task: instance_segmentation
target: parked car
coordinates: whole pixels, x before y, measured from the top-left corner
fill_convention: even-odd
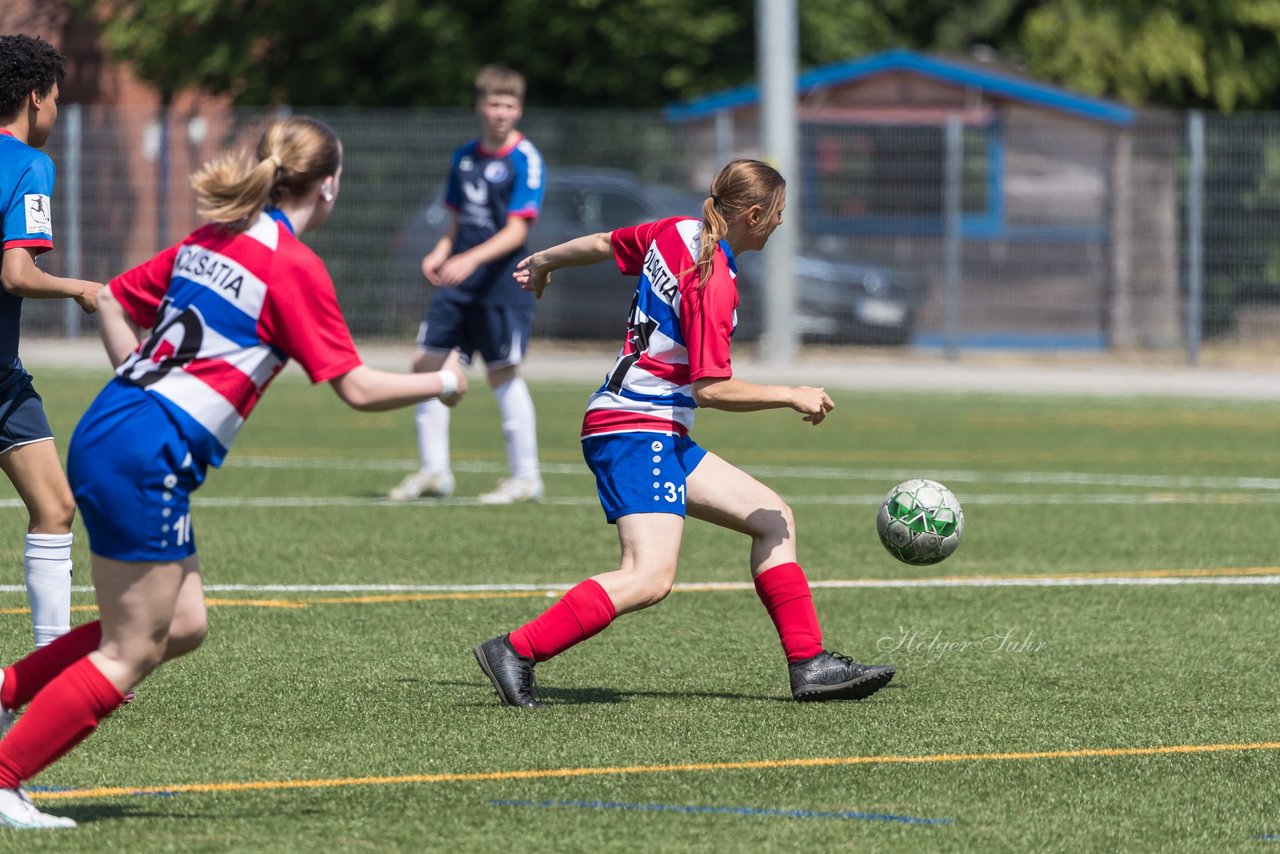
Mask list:
[[[915,282],[902,272],[831,255],[808,253],[798,255],[793,266],[798,295],[796,325],[804,340],[857,343],[902,344],[909,340],[914,319]],[[587,233],[610,230],[673,215],[700,216],[702,199],[689,192],[671,187],[643,184],[629,171],[581,166],[551,170],[542,209],[530,232],[529,247],[547,247]],[[541,336],[582,339],[621,339],[635,282],[602,265],[559,269],[538,305],[534,331]],[[401,283],[421,283],[420,262],[448,225],[449,213],[441,198],[420,207],[393,237],[393,273]],[[745,253],[738,259],[740,300],[738,339],[756,339],[764,329],[764,260],[760,253]]]

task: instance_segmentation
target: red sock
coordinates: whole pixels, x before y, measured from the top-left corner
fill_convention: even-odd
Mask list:
[[[510,634],[509,640],[514,649],[522,656],[540,661],[544,661],[605,629],[616,616],[616,609],[601,585],[593,579],[587,579],[568,591],[562,599],[535,619]]]
[[[98,723],[124,702],[121,693],[86,656],[70,665],[37,694],[26,711],[0,743],[0,788],[16,788],[64,755],[94,731]]]
[[[761,573],[755,579],[756,590],[778,631],[788,662],[802,661],[823,652],[822,635],[807,579],[801,567],[793,562],[773,567]]]
[[[37,650],[5,669],[3,683],[0,687],[0,706],[9,709],[18,709],[27,704],[46,685],[71,664],[99,647],[101,636],[100,621],[94,621],[77,627],[46,646]]]

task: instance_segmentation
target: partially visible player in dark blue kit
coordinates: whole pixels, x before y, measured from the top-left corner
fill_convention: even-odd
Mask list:
[[[48,140],[58,115],[59,83],[65,76],[63,57],[48,43],[30,36],[0,36],[0,214],[3,218],[3,261],[0,271],[0,464],[30,513],[25,548],[25,573],[37,648],[46,645],[70,629],[72,523],[75,506],[41,401],[18,355],[23,299],[73,298],[86,313],[96,312],[99,283],[48,275],[37,266],[36,256],[53,249],[51,204],[55,177],[54,162],[39,149]]]
[[[531,223],[539,213],[543,194],[543,164],[537,149],[515,127],[521,116],[525,84],[519,72],[497,66],[485,66],[476,78],[477,108],[483,135],[455,150],[444,200],[454,215],[448,231],[422,261],[422,273],[435,289],[420,330],[413,365],[415,371],[438,371],[451,351],[458,350],[467,362],[477,350],[483,358],[501,416],[510,474],[496,489],[479,497],[483,503],[500,504],[540,500],[543,494],[537,454],[535,412],[527,386],[518,373],[530,337],[535,300],[512,280],[516,264],[526,254],[525,243]],[[450,496],[454,489],[449,450],[449,409],[435,400],[422,404],[415,412],[421,465],[388,494],[395,500]]]

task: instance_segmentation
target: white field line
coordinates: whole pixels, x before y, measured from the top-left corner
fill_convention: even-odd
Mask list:
[[[1263,505],[1280,504],[1280,494],[1236,493],[1203,494],[1187,493],[1089,494],[1064,493],[1060,494],[1019,494],[963,495],[965,506],[1123,505],[1130,506],[1171,505]],[[395,502],[385,498],[345,496],[320,496],[197,497],[192,498],[192,505],[201,508],[356,508],[441,509],[482,506],[477,498],[432,499],[415,502]],[[784,496],[788,503],[798,506],[876,506],[883,500],[881,495],[816,495]],[[553,506],[598,506],[597,497],[584,495],[547,498],[542,503]],[[0,499],[0,508],[23,508],[20,498]]]
[[[845,468],[821,466],[761,466],[744,466],[744,470],[761,477],[819,480],[865,480],[892,484],[909,476],[923,476],[949,483],[992,483],[1026,485],[1106,486],[1161,489],[1228,489],[1280,491],[1280,478],[1201,476],[1172,476],[1106,473],[1018,471],[1012,472],[981,472],[969,470],[933,470],[917,472],[899,469]],[[244,457],[230,457],[226,466],[236,468],[363,470],[407,472],[413,470],[417,461],[409,460]],[[454,463],[454,470],[471,473],[506,473],[505,463],[473,461]],[[590,475],[584,463],[543,463],[543,474]]]
[[[1038,587],[1146,586],[1217,585],[1257,585],[1268,586],[1280,584],[1280,574],[1260,575],[1152,576],[1107,575],[994,577],[990,576],[905,579],[852,579],[809,582],[812,589],[874,589]],[[471,584],[467,585],[331,584],[294,585],[282,584],[211,584],[204,587],[206,593],[246,592],[253,593],[483,593],[531,592],[562,593],[574,585],[570,582],[547,584]],[[752,582],[677,582],[673,589],[677,592],[755,591]],[[23,585],[0,585],[0,593],[25,593]],[[92,586],[78,585],[72,591],[83,593],[93,591]]]

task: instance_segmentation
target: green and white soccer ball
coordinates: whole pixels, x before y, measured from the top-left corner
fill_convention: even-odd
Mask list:
[[[877,511],[876,526],[881,542],[894,557],[910,565],[925,565],[937,563],[952,554],[960,543],[964,527],[964,513],[954,494],[942,484],[926,479],[911,479],[898,484],[889,491]]]

